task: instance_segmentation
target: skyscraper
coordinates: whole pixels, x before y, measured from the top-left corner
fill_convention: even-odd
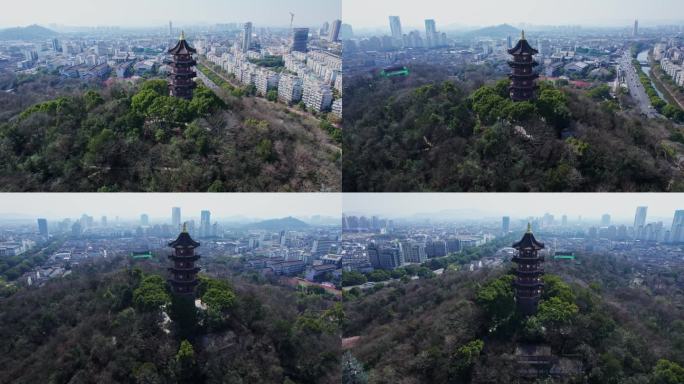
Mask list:
[[[331,30],[329,34],[329,40],[333,42],[335,42],[339,41],[340,32],[342,23],[341,20],[334,20],[332,24]]]
[[[392,37],[395,42],[401,44],[403,37],[402,28],[400,18],[399,16],[390,16],[389,18],[391,33]]]
[[[169,21],[169,37],[173,37],[174,33],[173,32],[173,26],[172,21]]]
[[[143,226],[148,226],[149,224],[149,216],[146,214],[142,214],[140,217],[140,224]]]
[[[505,215],[502,219],[502,232],[504,235],[509,233],[510,228],[510,217],[506,216]]]
[[[603,214],[601,220],[601,225],[602,227],[606,227],[610,225],[611,221],[611,216],[608,214]]]
[[[306,53],[308,49],[308,42],[309,28],[294,28],[293,31],[292,37],[291,52],[301,52]]]
[[[253,25],[250,21],[244,24],[244,26],[242,39],[241,50],[242,52],[246,52],[250,49],[251,45],[253,29]]]
[[[438,37],[437,33],[435,20],[431,19],[425,20],[426,35],[427,47],[434,47],[439,45]]]
[[[200,230],[200,237],[210,237],[211,235],[211,222],[210,215],[211,217],[210,211],[206,210],[202,210],[204,211],[201,211]]]
[[[644,227],[646,222],[647,214],[647,207],[637,207],[635,216],[634,227],[636,233],[639,229]]]
[[[48,237],[49,233],[48,232],[48,227],[47,220],[43,218],[38,218],[40,219],[37,219],[38,230],[40,235],[44,237]]]
[[[172,225],[174,230],[180,230],[181,220],[181,208],[179,207],[173,207],[172,210]]]
[[[639,28],[638,20],[635,20],[634,23],[633,29],[633,33],[632,33],[634,37],[638,36],[638,26]]]
[[[670,242],[677,243],[684,242],[684,210],[676,210],[670,232]]]

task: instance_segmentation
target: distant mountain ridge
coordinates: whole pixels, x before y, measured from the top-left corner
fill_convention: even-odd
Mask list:
[[[58,35],[58,33],[50,29],[43,27],[34,24],[26,27],[17,27],[4,29],[0,30],[0,40],[32,40],[52,38]]]
[[[509,36],[516,37],[520,35],[520,29],[514,27],[508,24],[503,24],[499,25],[486,27],[472,31],[468,32],[467,35],[477,36],[498,37],[505,37]]]
[[[245,226],[250,229],[274,230],[295,229],[304,229],[309,228],[308,224],[300,220],[293,217],[286,217],[288,218],[275,219],[267,220],[254,223]]]

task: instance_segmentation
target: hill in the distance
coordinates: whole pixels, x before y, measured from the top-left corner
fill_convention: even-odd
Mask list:
[[[517,36],[520,34],[520,30],[508,24],[503,24],[499,25],[486,27],[472,31],[467,33],[469,35],[476,36],[499,37],[504,38],[508,36]]]
[[[251,229],[274,230],[283,230],[287,229],[290,230],[305,229],[310,226],[306,223],[293,217],[286,217],[288,218],[274,219],[262,221],[248,225],[247,227]]]
[[[25,27],[17,27],[4,29],[0,30],[0,40],[34,40],[50,38],[54,37],[58,35],[58,33],[50,29],[36,25],[32,25]]]

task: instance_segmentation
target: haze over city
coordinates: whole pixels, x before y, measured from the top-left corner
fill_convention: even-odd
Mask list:
[[[215,218],[227,218],[242,217],[256,219],[278,218],[290,216],[301,217],[319,216],[340,217],[342,199],[340,194],[208,194],[204,193],[190,194],[65,194],[47,193],[45,194],[5,194],[0,202],[0,216],[4,219],[32,219],[36,217],[44,217],[48,219],[59,219],[67,217],[77,217],[85,213],[90,215],[116,217],[123,219],[137,219],[142,212],[153,218],[169,218],[172,207],[181,207],[187,215],[198,216],[201,210],[210,210]]]
[[[448,215],[438,213],[448,211],[461,211],[461,215],[453,215],[454,220],[477,219],[487,216],[495,217],[505,215],[520,218],[545,215],[545,213],[566,214],[573,219],[579,216],[591,220],[599,220],[602,214],[609,214],[617,220],[633,221],[636,206],[648,206],[649,221],[657,217],[666,220],[671,220],[673,211],[684,208],[680,197],[675,195],[657,194],[579,194],[575,193],[561,194],[451,194],[447,193],[385,194],[370,194],[345,194],[343,205],[345,214],[379,215],[390,218],[407,218],[418,215],[427,217],[434,216],[443,219]]]
[[[676,0],[659,0],[652,2],[629,0],[608,0],[604,1],[580,0],[571,2],[556,0],[547,1],[535,0],[523,0],[512,2],[505,2],[494,0],[444,2],[439,0],[429,0],[418,2],[399,2],[387,0],[374,1],[372,7],[368,7],[368,2],[361,0],[343,0],[342,9],[344,22],[354,25],[355,29],[366,28],[387,28],[388,15],[399,15],[405,27],[418,28],[424,26],[424,19],[434,19],[447,30],[454,27],[495,25],[504,23],[515,24],[526,23],[536,25],[571,25],[616,27],[629,25],[637,17],[642,25],[668,24],[681,23],[681,19],[672,19],[684,14],[684,2]]]
[[[320,24],[322,20],[340,19],[341,5],[339,0],[320,1],[316,0],[300,0],[284,2],[277,0],[261,0],[245,2],[214,0],[200,0],[189,3],[178,0],[147,0],[143,1],[125,0],[117,2],[115,6],[101,0],[65,0],[57,2],[47,2],[40,0],[29,0],[14,3],[0,15],[0,28],[39,24],[47,26],[53,24],[71,26],[100,26],[149,27],[166,24],[170,20],[176,20],[179,25],[222,23],[251,21],[259,26],[290,26],[290,12],[295,13],[295,25],[307,26]]]

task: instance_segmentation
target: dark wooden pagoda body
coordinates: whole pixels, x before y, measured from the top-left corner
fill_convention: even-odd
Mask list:
[[[173,262],[172,267],[168,268],[170,276],[168,280],[175,294],[184,295],[194,295],[194,290],[198,283],[197,275],[201,269],[194,264],[200,259],[200,255],[195,254],[195,249],[201,245],[191,238],[185,227],[175,241],[169,243],[170,247],[174,248],[174,253],[167,257]]]
[[[544,256],[539,256],[539,251],[544,248],[544,244],[535,239],[530,227],[528,225],[528,230],[521,240],[512,245],[519,253],[511,260],[517,264],[517,268],[515,272],[516,278],[514,282],[514,286],[517,306],[520,312],[525,315],[532,315],[536,313],[538,304],[541,296],[544,285],[542,279],[544,272],[543,264],[544,260]]]
[[[508,63],[512,70],[510,75],[511,83],[509,90],[512,101],[526,101],[534,99],[536,94],[537,86],[535,80],[540,76],[533,70],[538,64],[533,57],[539,52],[531,47],[525,38],[523,31],[522,37],[514,47],[508,50],[508,53],[513,56],[513,60],[510,60]]]
[[[179,41],[174,47],[167,51],[171,56],[171,60],[166,61],[170,69],[168,76],[169,88],[170,96],[187,99],[191,99],[196,84],[193,79],[197,76],[193,68],[197,63],[192,55],[197,51],[186,42],[184,34],[181,34]]]

